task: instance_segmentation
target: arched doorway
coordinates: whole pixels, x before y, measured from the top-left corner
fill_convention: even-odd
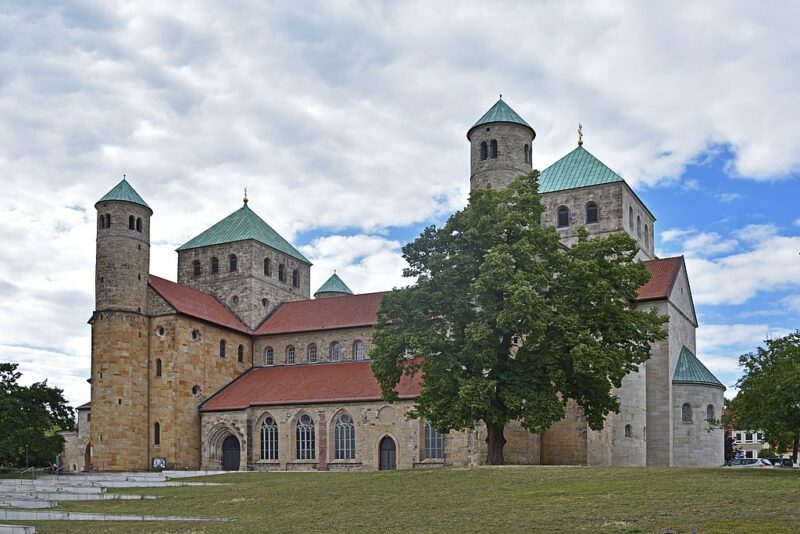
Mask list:
[[[84,456],[84,471],[87,472],[91,471],[91,443],[90,443],[86,445]]]
[[[396,445],[393,439],[386,435],[380,442],[379,447],[379,470],[396,470]]]
[[[238,439],[233,435],[228,435],[224,440],[222,444],[222,468],[226,471],[238,471],[240,464],[240,444]]]

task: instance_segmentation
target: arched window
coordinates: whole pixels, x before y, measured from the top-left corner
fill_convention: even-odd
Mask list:
[[[298,288],[300,287],[300,280],[299,271],[296,269],[292,271],[292,283],[293,287]]]
[[[586,224],[598,223],[598,208],[596,203],[592,201],[586,204]]]
[[[237,258],[235,254],[230,254],[229,257],[229,272],[236,272],[238,267]]]
[[[529,148],[528,144],[525,144],[524,147],[524,159],[525,163],[529,163]]]
[[[481,143],[480,148],[480,160],[483,161],[487,159],[488,157],[488,146],[486,142],[485,141]]]
[[[219,355],[221,358],[225,358],[226,354],[226,342],[223,338],[223,340],[220,340],[219,349]]]
[[[364,343],[360,340],[356,340],[353,345],[353,358],[356,360],[364,360],[365,355],[364,352]]]
[[[335,460],[355,460],[355,427],[352,417],[346,413],[342,413],[337,418],[335,425]]]
[[[633,437],[632,436],[632,428],[630,424],[626,424],[624,428],[624,437],[629,438]]]
[[[217,258],[212,256],[211,261],[211,274],[217,274],[219,271],[219,262]]]
[[[155,424],[154,422],[154,429],[153,442],[156,446],[160,445],[161,432],[160,425],[157,421]]]
[[[138,232],[142,232],[142,220],[141,218],[137,218],[136,221],[136,229]]]
[[[238,347],[238,352],[237,356],[238,358],[238,362],[243,362],[244,358],[244,347],[241,343]]]
[[[265,365],[270,366],[274,365],[274,352],[272,347],[267,347],[265,350]]]
[[[285,268],[283,264],[279,264],[278,275],[278,277],[280,282],[285,282],[286,280],[285,272]]]
[[[317,363],[318,359],[317,348],[317,346],[313,343],[308,346],[307,352],[308,356],[308,362],[311,363]]]
[[[271,260],[268,258],[264,258],[264,263],[263,267],[264,275],[269,276],[271,276]]]
[[[201,274],[201,264],[199,260],[194,260],[193,263],[193,276],[198,278]]]
[[[338,342],[332,342],[330,346],[330,361],[340,361],[341,357],[341,350],[340,346]]]
[[[160,359],[156,359],[155,362],[155,373],[156,377],[161,377],[162,375],[162,360]]]
[[[690,404],[686,403],[682,405],[682,422],[687,423],[691,423],[692,421],[692,410]]]
[[[299,460],[311,460],[315,459],[315,431],[313,422],[311,418],[308,414],[302,414],[298,420],[296,426],[296,458]]]
[[[132,215],[129,216],[129,222],[128,220],[130,230],[135,230],[135,217]]]
[[[632,207],[629,207],[628,218],[628,224],[630,229],[633,230],[633,211]]]
[[[646,223],[644,226],[644,233],[645,249],[649,248],[649,231],[648,226]]]
[[[444,459],[444,435],[436,430],[427,420],[425,424],[424,441],[424,459]]]
[[[490,157],[495,160],[498,156],[498,150],[497,141],[495,140],[491,140],[490,143]]]
[[[100,213],[98,221],[98,225],[99,229],[104,229],[105,227],[105,217],[102,213],[101,215]]]
[[[708,422],[712,422],[715,421],[715,409],[713,405],[709,404],[707,407],[706,414],[706,418]]]
[[[557,227],[560,228],[569,227],[569,209],[565,206],[560,206],[557,211]]]
[[[637,215],[637,224],[636,228],[637,236],[638,239],[641,239],[642,235],[642,228],[641,217]]]
[[[111,228],[111,215],[110,213],[106,213],[106,228]]]
[[[294,364],[295,362],[295,350],[294,346],[289,345],[286,349],[286,363],[289,364]]]
[[[278,460],[278,429],[277,424],[274,418],[268,416],[263,420],[261,427],[261,460]]]

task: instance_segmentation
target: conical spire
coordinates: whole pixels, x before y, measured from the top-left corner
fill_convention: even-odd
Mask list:
[[[314,294],[315,298],[327,296],[353,295],[352,290],[348,287],[335,272]]]
[[[137,204],[152,210],[142,198],[127,181],[124,177],[120,182],[98,201],[95,205],[107,201],[123,201]]]
[[[530,129],[535,137],[535,133],[532,127],[523,119],[503,100],[501,95],[500,99],[472,126],[467,133],[467,138],[469,139],[473,130],[478,127],[487,124],[499,122],[513,123],[522,125]]]

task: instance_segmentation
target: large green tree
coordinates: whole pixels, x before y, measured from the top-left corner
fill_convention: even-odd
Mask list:
[[[782,451],[792,447],[793,460],[797,462],[800,437],[800,329],[787,336],[765,341],[765,347],[758,347],[755,352],[743,354],[739,358],[739,363],[744,373],[737,383],[740,393],[731,401],[726,420],[738,429],[765,432],[765,439]]]
[[[46,381],[24,386],[17,383],[22,374],[16,371],[18,364],[0,363],[0,465],[24,465],[26,457],[26,446],[29,446],[28,459],[30,465],[50,465],[63,448],[63,439],[56,431],[74,427],[73,413],[63,396],[63,390],[48,386]]]
[[[422,372],[425,380],[411,415],[425,418],[441,432],[474,427],[480,420],[487,426],[488,464],[503,464],[504,426],[515,419],[531,432],[540,433],[564,417],[568,398],[580,405],[592,429],[601,429],[606,415],[620,408],[612,389],[620,386],[623,377],[649,358],[651,342],[663,338],[663,318],[654,311],[636,311],[633,306],[638,288],[650,278],[644,264],[633,261],[638,249],[634,241],[621,233],[600,239],[587,239],[585,232],[571,249],[564,248],[555,229],[538,224],[544,209],[538,191],[538,172],[517,178],[508,188],[473,190],[467,207],[453,215],[442,227],[428,226],[416,240],[402,250],[409,265],[403,276],[418,278],[415,285],[390,292],[382,301],[371,353],[373,371],[387,400],[397,399],[395,387],[403,373]]]

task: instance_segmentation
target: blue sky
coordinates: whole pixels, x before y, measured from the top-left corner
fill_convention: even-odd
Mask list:
[[[47,379],[64,388],[73,404],[88,400],[89,318],[93,308],[95,202],[125,175],[153,209],[151,273],[175,279],[176,247],[241,206],[243,187],[249,187],[250,207],[313,260],[312,287],[320,285],[335,268],[355,291],[383,290],[402,283],[400,248],[427,224],[440,222],[466,202],[469,184],[467,129],[496,101],[498,93],[537,130],[532,162],[541,170],[575,147],[577,122],[584,123],[585,147],[627,180],[656,216],[656,251],[661,256],[685,254],[699,319],[698,356],[728,385],[737,380],[736,355],[753,349],[765,338],[797,329],[800,312],[800,152],[795,145],[800,137],[796,25],[800,11],[794,3],[708,2],[683,6],[598,2],[475,2],[310,2],[283,4],[243,0],[233,3],[175,1],[166,3],[124,1],[6,2],[0,20],[0,224],[3,230],[0,275],[0,356],[19,363],[27,381]]]

